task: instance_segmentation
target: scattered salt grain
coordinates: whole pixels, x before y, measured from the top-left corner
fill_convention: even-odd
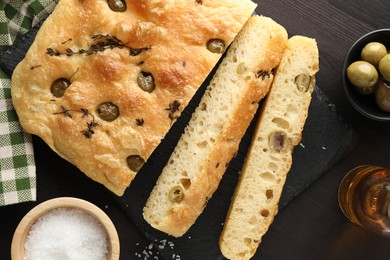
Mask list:
[[[106,255],[108,251],[107,235],[100,223],[96,219],[80,209],[59,208],[50,211],[39,218],[32,227],[26,239],[25,248],[25,260],[46,259],[66,260],[70,259],[74,260],[83,259],[106,259]]]
[[[303,148],[305,148],[304,144],[302,143],[298,144]]]
[[[168,241],[168,246],[172,249],[174,249],[174,243],[170,241]]]
[[[179,260],[181,259],[180,255],[174,254],[172,255],[172,259]]]
[[[326,147],[322,147],[323,150],[326,150]]]
[[[174,250],[175,245],[174,242],[170,241],[166,239],[159,240],[155,239],[155,240],[145,247],[141,253],[136,252],[135,255],[137,257],[145,260],[150,259],[158,260],[159,258],[160,252],[156,250],[170,250],[170,249]],[[181,258],[179,254],[172,254],[172,259],[178,260],[182,259]],[[139,243],[135,244],[139,246]]]
[[[153,243],[148,244],[150,245],[145,246],[145,247],[141,254],[137,252],[136,251],[135,256],[139,258],[143,258],[144,260],[148,259],[152,259],[158,260],[159,258],[158,259],[159,252],[154,250],[153,245]],[[135,244],[138,245],[139,245],[139,243]]]

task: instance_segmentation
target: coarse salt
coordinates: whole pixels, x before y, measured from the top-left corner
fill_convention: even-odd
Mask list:
[[[39,218],[32,227],[26,239],[25,248],[25,260],[33,260],[37,259],[42,260],[48,259],[65,260],[94,259],[98,260],[107,258],[108,246],[106,232],[98,221],[87,213],[79,209],[59,208],[50,211]]]

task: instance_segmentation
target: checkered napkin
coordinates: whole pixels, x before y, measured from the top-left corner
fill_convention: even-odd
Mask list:
[[[0,68],[0,206],[36,200],[36,188],[35,165],[31,136],[23,132],[12,104],[11,97],[11,80]],[[55,5],[58,0],[0,0],[0,52],[4,51],[8,46],[13,44],[18,37],[25,33],[41,19],[46,16],[54,9]]]

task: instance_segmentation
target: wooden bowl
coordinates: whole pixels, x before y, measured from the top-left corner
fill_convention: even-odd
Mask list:
[[[59,197],[61,198],[56,198],[43,202],[35,207],[26,214],[17,227],[12,240],[11,251],[11,255],[12,259],[17,260],[24,259],[25,248],[24,248],[26,239],[33,224],[42,216],[49,211],[58,208],[71,208],[83,210],[85,213],[89,214],[99,222],[105,230],[107,234],[108,251],[107,258],[109,260],[119,260],[120,249],[119,238],[114,225],[110,219],[100,208],[89,202],[81,199],[68,197]]]

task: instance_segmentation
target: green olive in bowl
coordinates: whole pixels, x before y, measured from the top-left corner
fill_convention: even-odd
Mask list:
[[[347,69],[347,76],[351,84],[355,86],[357,91],[361,94],[366,95],[370,94],[374,92],[375,86],[378,80],[378,73],[375,67],[371,64],[365,61],[357,61],[349,65]]]
[[[377,85],[376,83],[375,94],[375,99],[378,106],[381,110],[388,112],[390,112],[390,82],[382,78],[381,77],[378,81]]]
[[[390,81],[390,54],[388,54],[382,58],[379,63],[379,69],[380,73],[383,77],[385,80]]]
[[[361,55],[361,59],[370,63],[376,67],[378,66],[379,62],[387,53],[387,51],[386,46],[381,43],[377,42],[371,42],[364,46],[362,50]]]

